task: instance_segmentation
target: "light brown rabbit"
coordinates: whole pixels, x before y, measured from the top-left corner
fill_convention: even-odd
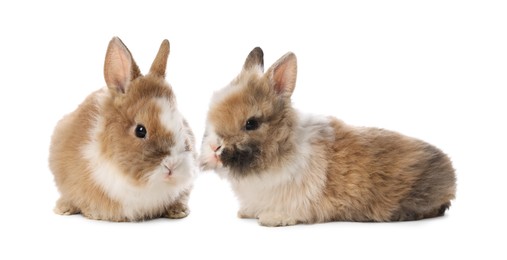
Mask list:
[[[221,176],[229,180],[240,203],[239,218],[257,218],[261,225],[278,226],[333,221],[392,221],[415,220],[443,215],[455,196],[456,184],[455,174],[450,159],[439,149],[422,141],[382,129],[350,126],[335,118],[305,115],[295,110],[291,105],[291,95],[295,87],[297,70],[296,55],[288,53],[279,59],[264,74],[263,67],[263,51],[257,47],[250,52],[239,75],[227,86],[214,94],[209,109],[200,160],[201,168],[205,170],[214,169]]]
[[[57,124],[52,137],[50,149],[49,165],[61,196],[56,204],[55,212],[64,215],[82,213],[86,218],[114,221],[136,221],[160,217],[181,218],[188,215],[187,201],[197,169],[197,158],[193,134],[187,123],[177,109],[175,97],[170,85],[165,81],[165,70],[170,48],[167,40],[163,41],[148,74],[143,76],[127,48],[119,38],[115,37],[110,41],[105,58],[104,74],[107,87],[93,93],[73,112],[65,117]]]

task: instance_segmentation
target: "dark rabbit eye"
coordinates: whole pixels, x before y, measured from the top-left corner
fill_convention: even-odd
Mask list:
[[[249,119],[248,119],[245,125],[245,130],[250,131],[255,130],[259,128],[259,124],[258,120],[254,119],[256,118],[251,118]]]
[[[147,132],[146,128],[142,125],[140,124],[138,124],[135,129],[135,133],[136,137],[141,138],[145,138],[147,133]]]

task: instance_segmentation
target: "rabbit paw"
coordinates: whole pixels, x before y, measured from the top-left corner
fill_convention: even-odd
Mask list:
[[[259,215],[258,223],[263,226],[271,227],[288,226],[295,225],[299,222],[297,220],[288,216],[283,215],[279,214],[273,214],[271,213],[267,214],[266,213]]]
[[[240,209],[237,214],[238,217],[242,219],[252,219],[256,218],[254,214],[250,213],[246,210],[244,209]]]
[[[73,204],[69,202],[61,199],[60,198],[57,202],[55,207],[54,210],[55,213],[61,215],[71,215],[80,213],[80,210],[76,207],[72,205]]]
[[[185,217],[188,216],[190,211],[189,210],[187,206],[187,205],[178,202],[178,203],[171,205],[171,206],[168,210],[166,216],[167,218],[176,219],[180,219]]]

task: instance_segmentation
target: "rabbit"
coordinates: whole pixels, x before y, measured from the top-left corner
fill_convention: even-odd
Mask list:
[[[448,156],[437,148],[422,141],[383,129],[351,126],[336,118],[329,116],[308,115],[298,111],[291,104],[291,96],[295,87],[297,71],[296,55],[290,52],[281,57],[264,73],[263,50],[257,46],[249,54],[240,73],[230,84],[214,93],[209,106],[199,160],[202,171],[213,170],[222,178],[230,182],[232,190],[239,201],[238,217],[256,219],[262,226],[283,226],[337,221],[382,222],[416,220],[444,215],[455,195],[456,187],[455,171]]]
[[[177,108],[176,99],[171,87],[165,80],[166,64],[170,49],[169,40],[163,41],[147,75],[142,75],[129,50],[118,37],[114,37],[109,43],[105,58],[104,75],[107,86],[90,94],[76,110],[65,116],[56,125],[51,140],[49,160],[49,166],[54,176],[54,180],[61,196],[56,202],[55,213],[63,215],[80,214],[91,219],[112,221],[116,222],[139,221],[162,217],[175,218],[184,218],[189,214],[188,200],[198,169],[197,155],[193,133],[187,122]]]

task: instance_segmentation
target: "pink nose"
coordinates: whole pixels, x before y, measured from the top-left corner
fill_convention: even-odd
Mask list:
[[[215,152],[216,152],[222,147],[220,146],[210,145],[210,148]]]

